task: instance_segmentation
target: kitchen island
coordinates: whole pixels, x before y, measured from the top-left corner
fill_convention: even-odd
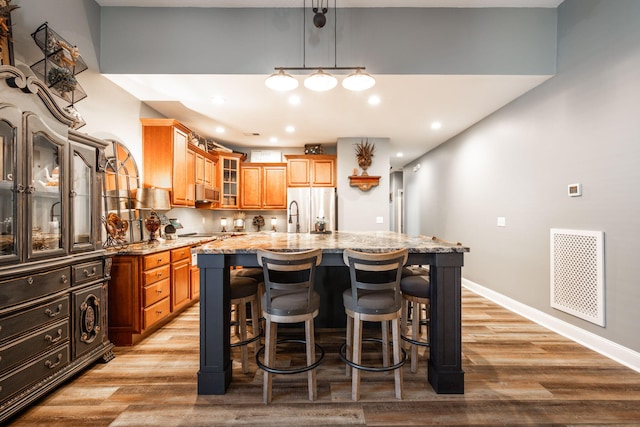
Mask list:
[[[461,271],[464,253],[469,251],[468,247],[425,236],[412,237],[392,232],[345,232],[340,231],[329,234],[292,233],[267,232],[246,234],[223,240],[208,243],[196,249],[200,271],[200,369],[198,373],[198,394],[224,394],[232,379],[232,366],[230,356],[230,267],[236,265],[251,267],[258,266],[256,254],[259,248],[277,251],[298,251],[319,248],[323,251],[321,266],[349,268],[343,263],[342,254],[345,248],[367,252],[384,252],[407,248],[409,252],[407,265],[430,265],[431,304],[430,354],[427,375],[427,379],[437,393],[464,394],[464,376],[461,359]],[[316,282],[316,289],[324,284]],[[342,298],[335,299],[342,304]]]

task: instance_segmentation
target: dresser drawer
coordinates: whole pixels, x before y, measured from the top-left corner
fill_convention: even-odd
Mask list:
[[[156,322],[164,318],[170,314],[170,299],[167,295],[167,297],[153,305],[149,307],[144,309],[144,328],[146,329],[152,326]]]
[[[170,280],[168,276],[166,278],[155,283],[151,285],[144,287],[144,298],[143,303],[144,307],[148,307],[162,299],[169,296],[170,288]]]
[[[44,354],[30,363],[22,365],[21,367],[7,372],[4,376],[0,377],[0,402],[1,402],[27,387],[42,379],[47,377],[64,367],[69,363],[70,353],[70,347],[69,342]]]
[[[181,248],[171,250],[171,262],[174,262],[185,259],[190,258],[191,254],[190,246],[186,246]]]
[[[149,255],[143,256],[143,270],[147,270],[164,265],[169,264],[170,260],[170,255],[169,251],[165,251]]]
[[[98,260],[93,262],[77,265],[72,267],[73,273],[74,285],[78,285],[100,279],[104,276],[104,271],[103,264],[102,260]]]
[[[143,282],[143,286],[147,286],[166,278],[170,278],[170,265],[165,265],[165,266],[146,271],[143,274],[144,277]]]
[[[70,287],[70,267],[59,269],[36,274],[29,275],[7,281],[0,282],[0,308],[4,308],[9,306],[41,297],[66,289]]]
[[[10,369],[20,363],[27,360],[36,355],[69,339],[69,322],[66,318],[65,320],[46,327],[36,331],[25,337],[8,343],[4,346],[0,348],[0,372]]]
[[[65,296],[55,300],[21,312],[11,316],[0,318],[0,342],[50,322],[69,316],[69,297]]]

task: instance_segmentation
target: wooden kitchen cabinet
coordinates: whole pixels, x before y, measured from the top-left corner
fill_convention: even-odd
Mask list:
[[[287,168],[285,163],[248,163],[241,166],[241,208],[248,209],[286,209],[287,198],[286,189],[286,174]]]
[[[336,159],[336,155],[286,155],[287,163],[287,187],[336,187],[336,172],[335,167]]]
[[[221,190],[220,208],[239,208],[240,204],[239,196],[240,188],[240,163],[244,156],[244,155],[237,153],[221,153],[219,156],[218,167],[219,171],[218,178],[218,186]]]
[[[189,148],[188,137],[191,131],[179,122],[173,119],[142,118],[141,120],[143,131],[143,187],[152,187],[169,189],[171,194],[171,204],[177,206],[195,206],[195,169],[196,165],[195,152]]]
[[[214,158],[210,155],[202,154],[204,153],[195,152],[195,184],[204,184],[208,188],[215,188],[215,166],[217,159],[214,162]]]
[[[109,337],[116,345],[127,346],[135,344],[174,317],[198,299],[192,296],[191,278],[194,273],[191,267],[191,244],[172,249],[160,250],[149,254],[146,243],[142,243],[139,250],[129,247],[129,253],[114,255],[109,288],[109,301],[115,308],[109,314]]]

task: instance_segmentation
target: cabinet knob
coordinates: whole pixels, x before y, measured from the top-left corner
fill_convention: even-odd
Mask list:
[[[157,277],[161,277],[162,276],[162,272],[157,272]]]
[[[32,277],[28,277],[26,280],[26,281],[28,285],[32,285],[34,281]]]
[[[62,275],[61,278],[61,282],[64,284],[68,283],[68,277],[66,275]]]
[[[156,292],[158,293],[156,294],[161,294],[163,292],[162,288],[158,288]]]
[[[159,263],[163,262],[162,261],[162,258],[158,258],[157,261]]]
[[[164,312],[161,310],[157,310],[156,314],[157,313],[159,315],[160,315]]]

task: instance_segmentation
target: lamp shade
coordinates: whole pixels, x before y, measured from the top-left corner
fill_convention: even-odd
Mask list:
[[[350,74],[343,80],[342,85],[344,88],[353,91],[360,91],[368,89],[375,85],[375,79],[370,75],[364,72],[358,68],[355,72]]]
[[[165,211],[171,210],[170,197],[169,190],[157,188],[136,188],[136,207],[139,209],[150,209],[158,211],[167,210]]]
[[[323,72],[322,69],[317,69],[319,70],[307,77],[304,81],[304,86],[309,89],[315,91],[321,92],[330,90],[334,88],[337,84],[337,79],[330,74]]]
[[[298,87],[298,81],[294,77],[290,75],[285,73],[283,69],[279,69],[279,71],[269,76],[265,81],[265,85],[269,88],[273,90],[280,91],[289,91],[294,89]]]

